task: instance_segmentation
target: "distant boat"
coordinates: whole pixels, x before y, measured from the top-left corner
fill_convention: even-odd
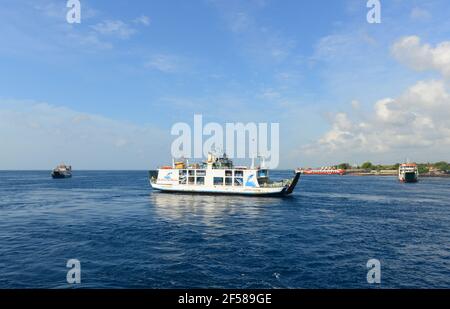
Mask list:
[[[156,170],[149,172],[150,183],[153,189],[165,192],[173,192],[217,194],[233,194],[253,196],[285,196],[291,194],[296,186],[301,173],[296,173],[294,177],[291,179],[274,182],[269,179],[269,170],[262,165],[261,167],[254,167],[234,166],[232,161],[224,155],[221,158],[209,153],[207,162],[188,165],[187,162],[173,162],[172,166],[164,166]]]
[[[410,183],[414,183],[418,181],[419,171],[418,173],[418,168],[417,164],[413,163],[404,163],[399,166],[399,174],[398,176],[400,181],[403,182]]]
[[[319,169],[298,169],[295,171],[306,175],[343,175],[347,172],[343,169],[339,169],[331,167],[323,167]]]
[[[71,166],[67,166],[63,164],[60,164],[62,165],[58,165],[55,169],[53,169],[51,176],[56,179],[57,178],[68,178],[72,177],[72,168]]]

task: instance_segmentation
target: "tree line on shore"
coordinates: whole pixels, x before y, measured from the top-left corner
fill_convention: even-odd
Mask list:
[[[336,168],[340,169],[349,170],[356,169],[371,170],[369,171],[376,170],[378,171],[383,170],[398,170],[400,163],[398,163],[391,165],[380,165],[382,164],[375,165],[368,161],[359,166],[352,166],[348,163],[342,163],[335,166]],[[442,172],[450,172],[450,163],[443,161],[433,163],[418,163],[419,174],[423,174],[428,173],[432,170]]]

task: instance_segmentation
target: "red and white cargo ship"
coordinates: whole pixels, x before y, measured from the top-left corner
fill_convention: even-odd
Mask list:
[[[323,168],[315,169],[310,169],[312,168],[304,169],[297,169],[296,172],[299,172],[306,175],[343,175],[345,174],[345,170],[343,169],[339,169],[331,167],[321,167]]]

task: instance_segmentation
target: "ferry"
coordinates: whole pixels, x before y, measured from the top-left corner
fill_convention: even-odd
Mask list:
[[[343,169],[339,169],[331,167],[323,167],[319,169],[310,169],[312,168],[304,169],[297,169],[296,171],[306,175],[344,175],[346,171]]]
[[[238,166],[234,166],[232,161],[225,155],[219,156],[209,153],[206,162],[189,165],[185,160],[177,162],[173,161],[172,166],[163,166],[156,170],[149,171],[149,178],[151,187],[155,190],[166,192],[216,194],[243,195],[252,196],[287,196],[293,192],[300,178],[300,173],[296,172],[293,178],[291,179],[274,182],[269,179],[269,170],[264,167],[264,163],[258,167],[254,167]]]
[[[60,165],[58,165],[55,169],[54,168],[51,174],[52,178],[68,178],[72,177],[72,168],[71,166],[67,166],[63,164]]]
[[[414,183],[418,181],[419,171],[418,173],[418,168],[417,164],[413,163],[404,163],[399,166],[399,172],[398,176],[400,181],[403,182],[410,183]]]

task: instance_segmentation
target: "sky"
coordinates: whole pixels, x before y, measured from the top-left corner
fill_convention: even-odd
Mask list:
[[[50,169],[60,162],[70,163],[76,169],[151,169],[171,162],[171,127],[178,122],[193,123],[194,114],[202,114],[204,122],[233,123],[237,122],[280,123],[280,168],[325,166],[345,162],[356,165],[366,161],[376,163],[395,163],[409,159],[413,161],[450,161],[450,8],[447,1],[381,0],[381,24],[367,23],[367,0],[265,0],[131,1],[81,0],[81,24],[68,24],[66,0],[0,0],[0,169]]]

